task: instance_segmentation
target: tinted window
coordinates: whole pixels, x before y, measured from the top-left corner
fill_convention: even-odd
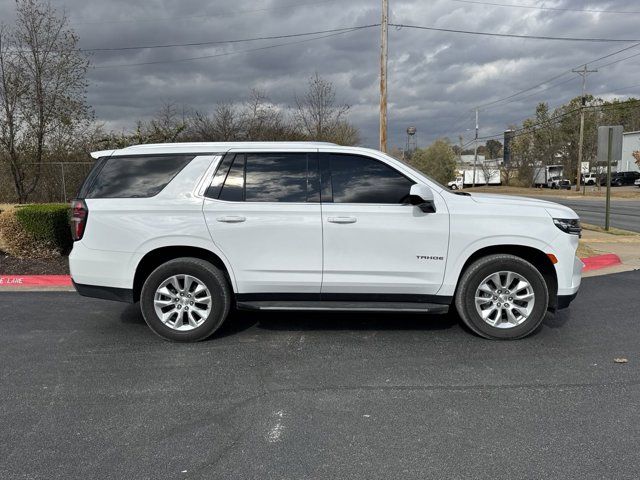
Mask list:
[[[150,197],[159,193],[174,177],[184,167],[195,157],[192,156],[134,156],[130,157],[109,157],[95,177],[87,192],[86,198],[127,198]]]
[[[401,204],[407,202],[411,185],[415,183],[384,163],[368,158],[359,156],[332,154],[330,158],[331,182],[334,203],[367,203],[390,204]]]
[[[204,195],[211,198],[218,198],[227,175],[231,165],[234,159],[234,155],[226,155],[219,164],[211,184],[207,189]]]
[[[245,200],[251,202],[307,202],[307,155],[303,153],[278,153],[276,154],[247,154],[246,161]]]
[[[244,176],[245,154],[239,154],[234,157],[233,163],[228,173],[220,194],[219,199],[227,201],[243,201],[244,189]]]
[[[96,161],[91,170],[83,182],[77,195],[77,198],[86,198],[86,197],[90,191],[90,189],[103,166],[105,162],[107,157],[99,157]],[[94,160],[91,157],[90,160]]]

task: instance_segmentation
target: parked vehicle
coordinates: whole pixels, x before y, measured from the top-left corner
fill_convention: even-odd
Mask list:
[[[548,187],[548,183],[551,178],[560,177],[564,177],[563,172],[563,165],[543,165],[534,167],[533,184],[536,187]]]
[[[583,264],[575,256],[581,229],[577,214],[569,208],[542,200],[486,194],[454,193],[413,168],[378,151],[323,143],[276,142],[272,143],[197,143],[145,145],[92,153],[97,162],[72,204],[73,249],[69,259],[73,282],[80,295],[139,303],[148,326],[163,338],[175,341],[199,341],[211,335],[223,322],[231,308],[262,310],[329,310],[446,313],[452,305],[472,331],[491,339],[518,339],[536,330],[547,311],[567,307],[578,292]]]
[[[547,183],[547,187],[553,189],[565,189],[569,190],[571,188],[571,184],[570,180],[562,178],[563,177],[550,177]]]
[[[598,180],[597,175],[598,174],[592,173],[588,173],[586,174],[582,174],[581,177],[581,184],[589,186],[596,185]]]
[[[478,186],[491,185],[501,185],[501,177],[499,169],[491,169],[486,172],[478,167],[475,173],[475,182],[474,179],[474,173],[472,169],[460,171],[458,176],[452,181],[447,184],[448,187],[453,190],[457,190],[470,187],[474,185]]]
[[[636,179],[640,179],[640,172],[630,171],[625,172],[616,172],[611,174],[611,186],[617,186],[634,185]],[[607,185],[607,179],[604,174],[601,180],[601,185]]]

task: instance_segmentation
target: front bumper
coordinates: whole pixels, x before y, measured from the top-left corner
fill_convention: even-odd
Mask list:
[[[575,299],[578,293],[577,290],[574,294],[570,295],[566,295],[558,296],[557,299],[556,310],[564,309],[565,308],[569,307],[570,303]]]
[[[559,282],[557,298],[554,310],[557,310],[567,308],[576,297],[581,283],[582,275],[582,270],[584,266],[583,262],[578,257],[574,256],[574,261],[570,272],[564,271],[563,282]]]

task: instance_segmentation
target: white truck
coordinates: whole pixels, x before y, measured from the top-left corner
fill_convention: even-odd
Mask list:
[[[491,185],[501,185],[501,176],[498,168],[493,168],[485,172],[486,171],[477,167],[475,174],[475,183],[474,180],[474,174],[473,169],[461,170],[453,181],[448,182],[447,186],[452,190],[459,190],[466,187],[470,187],[475,184],[476,186]]]
[[[553,178],[564,178],[562,165],[539,165],[534,167],[533,186],[538,187],[550,188],[550,181]]]

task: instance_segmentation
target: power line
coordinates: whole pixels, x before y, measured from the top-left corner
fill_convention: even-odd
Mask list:
[[[108,24],[131,23],[144,23],[183,20],[202,20],[212,18],[228,17],[249,14],[265,12],[265,11],[289,9],[301,6],[309,6],[330,3],[335,3],[342,0],[321,0],[312,2],[290,4],[286,5],[245,10],[240,10],[233,12],[223,12],[212,15],[196,15],[177,17],[164,17],[148,18],[134,19],[112,20],[80,21],[81,22],[72,21],[72,25],[93,25]]]
[[[548,120],[547,120],[513,130],[514,134],[513,138],[520,136],[527,133],[537,130],[536,127],[554,124],[566,117],[575,113],[579,112],[582,108],[576,108],[571,110],[554,116]],[[612,108],[616,108],[624,110],[631,108],[637,108],[640,99],[631,99],[624,102],[625,104],[592,105],[584,107],[586,109],[598,109],[602,110]],[[504,133],[504,132],[479,137],[479,140],[483,140],[501,137]],[[516,123],[520,123],[529,119],[528,118]]]
[[[636,57],[640,55],[640,53],[637,53],[632,55],[613,61],[602,65],[598,65],[597,68],[603,68],[614,64],[628,59]]]
[[[381,24],[371,24],[360,26],[339,28],[333,29],[301,33],[280,35],[228,40],[223,40],[185,43],[160,44],[141,46],[111,47],[105,47],[81,49],[82,52],[120,51],[148,49],[156,49],[180,47],[202,46],[224,44],[229,44],[251,42],[255,41],[281,39],[315,35],[329,33],[353,31],[378,26]]]
[[[596,13],[626,14],[640,14],[640,11],[627,11],[611,10],[589,9],[579,9],[571,8],[553,7],[537,6],[514,4],[508,4],[493,2],[487,2],[472,0],[450,0],[452,1],[460,3],[483,5],[515,8],[534,9],[541,10],[560,11],[573,12]]]
[[[197,60],[214,58],[265,50],[290,45],[299,44],[349,33],[355,30],[347,30],[307,39],[270,45],[262,47],[248,49],[236,51],[202,56],[181,58],[169,60],[164,60],[154,61],[123,64],[99,65],[94,67],[95,69],[118,68],[160,64],[181,62]]]
[[[506,100],[510,100],[522,94],[539,88],[548,84],[548,83],[561,78],[571,73],[573,69],[581,67],[587,64],[591,64],[613,56],[636,47],[640,46],[640,42],[639,42],[602,56],[588,62],[583,63],[565,71],[560,74],[547,79],[537,84],[496,100],[479,105],[479,108],[484,108],[501,103]],[[566,83],[573,79],[569,79],[552,86],[550,86],[541,90],[541,91],[545,91],[556,86]],[[599,65],[598,68],[602,68],[619,62],[626,58],[622,58],[604,65]],[[535,92],[536,94],[541,92]]]
[[[623,43],[640,42],[640,39],[622,39],[600,38],[568,37],[541,36],[535,35],[526,35],[475,31],[440,28],[414,25],[404,24],[394,24],[390,23],[389,25],[399,28],[405,28],[463,34],[497,37],[545,40],[559,41],[582,42],[605,43]]]

